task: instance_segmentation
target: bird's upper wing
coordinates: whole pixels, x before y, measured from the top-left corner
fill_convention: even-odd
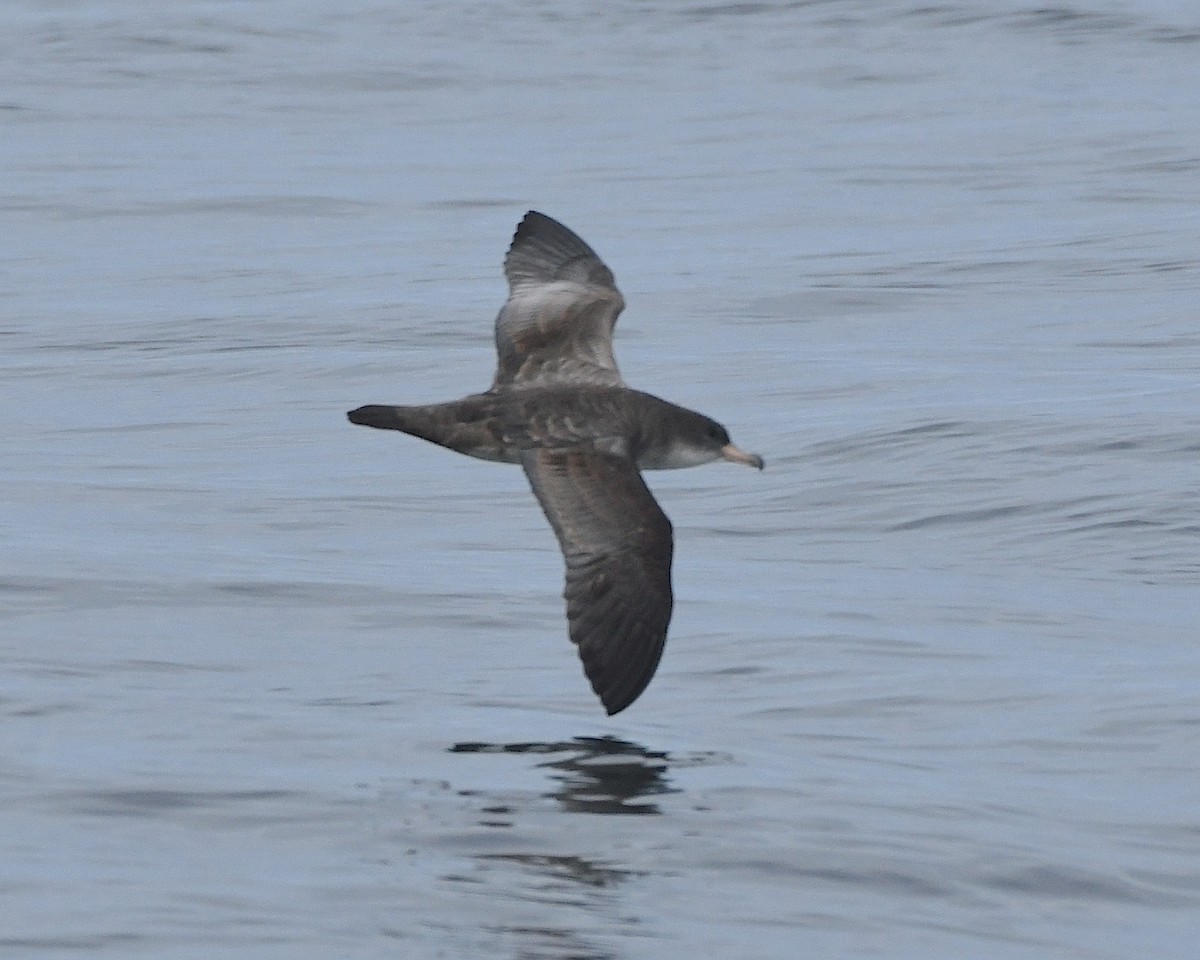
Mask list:
[[[540,384],[563,383],[617,386],[623,385],[612,350],[613,330],[624,303],[610,270],[586,243],[563,225],[535,211],[529,211],[518,226],[503,266],[511,294],[496,320],[497,369],[493,388],[533,382]]]
[[[671,580],[673,537],[671,523],[652,496],[631,458],[580,448],[557,449],[543,448],[523,452],[522,464],[534,491],[558,538],[566,563],[566,599],[570,638],[576,644],[590,683],[611,716],[629,705],[642,693],[654,674],[662,654],[673,603]]]

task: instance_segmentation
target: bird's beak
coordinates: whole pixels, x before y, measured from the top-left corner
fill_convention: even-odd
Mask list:
[[[751,454],[743,451],[731,443],[721,448],[721,454],[722,458],[731,462],[743,464],[762,470],[764,466],[764,462],[762,458],[755,454]]]

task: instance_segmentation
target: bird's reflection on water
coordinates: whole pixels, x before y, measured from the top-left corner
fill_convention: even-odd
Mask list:
[[[568,812],[600,814],[644,815],[661,813],[658,805],[647,798],[676,792],[667,775],[670,760],[665,752],[652,751],[638,744],[615,737],[576,737],[569,741],[496,744],[478,742],[458,743],[448,750],[452,753],[499,753],[553,755],[553,759],[537,764],[538,768],[556,771],[549,776],[557,783],[556,789],[545,795],[558,800]]]
[[[711,752],[672,754],[615,737],[580,737],[561,741],[508,743],[462,742],[447,748],[451,754],[505,754],[536,757],[532,768],[541,788],[534,796],[557,800],[557,811],[544,820],[549,804],[530,801],[526,791],[458,791],[487,801],[477,825],[491,829],[483,839],[477,833],[462,852],[472,865],[471,869],[442,877],[464,893],[495,899],[500,917],[488,930],[515,939],[518,957],[611,960],[620,955],[595,930],[639,933],[644,919],[638,910],[617,909],[616,891],[645,874],[645,867],[624,861],[614,850],[614,837],[655,835],[655,821],[626,822],[621,828],[614,822],[593,821],[592,827],[556,817],[558,812],[621,815],[663,815],[657,799],[682,792],[669,775],[672,769],[732,762],[729,756]],[[540,922],[511,921],[515,903],[531,904],[544,913]]]

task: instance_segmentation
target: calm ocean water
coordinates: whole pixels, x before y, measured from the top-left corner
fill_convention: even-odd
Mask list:
[[[1200,313],[1200,14],[1189,0],[608,3],[22,2],[0,8],[0,395],[5,417],[0,475],[0,957],[588,958],[1193,958],[1200,914]],[[530,206],[564,220],[608,260],[629,303],[616,346],[630,383],[714,415],[769,464],[765,474],[716,466],[648,478],[677,527],[676,618],[660,675],[629,712],[605,720],[565,639],[559,552],[520,472],[345,423],[357,404],[448,399],[486,386],[492,373],[491,321],[506,291],[498,268],[515,223]]]

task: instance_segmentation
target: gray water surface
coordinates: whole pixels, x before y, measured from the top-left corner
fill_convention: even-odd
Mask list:
[[[4,454],[0,462],[0,956],[474,958],[1193,958],[1200,923],[1200,602],[1200,258],[1200,17],[1191,1],[986,2],[610,3],[26,3],[0,9],[0,397]],[[605,719],[566,640],[558,549],[519,469],[471,461],[410,438],[350,427],[343,412],[362,403],[444,400],[487,386],[492,372],[491,320],[505,293],[499,261],[526,208],[563,219],[608,260],[628,301],[616,348],[630,384],[712,414],[769,464],[765,474],[717,466],[648,477],[676,528],[676,616],[660,675],[630,711]]]

